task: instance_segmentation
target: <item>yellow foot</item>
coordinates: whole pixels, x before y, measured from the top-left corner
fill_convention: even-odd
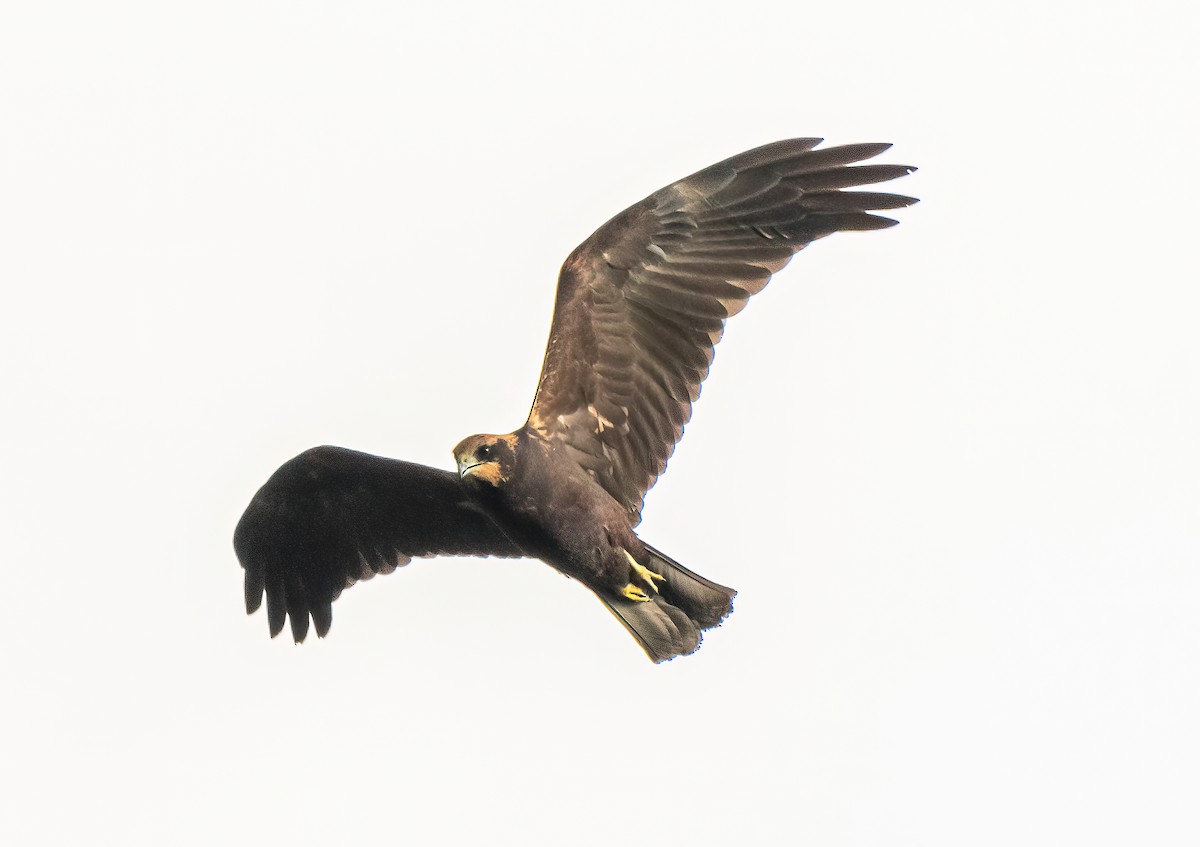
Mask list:
[[[631,581],[621,590],[621,594],[628,599],[640,602],[647,602],[652,598]]]
[[[652,571],[638,563],[628,551],[624,551],[626,557],[637,576],[650,588],[656,593],[660,591],[654,581],[664,581],[665,577]]]

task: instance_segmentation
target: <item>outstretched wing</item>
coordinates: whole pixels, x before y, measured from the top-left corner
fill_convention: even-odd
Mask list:
[[[691,414],[727,318],[738,312],[797,251],[819,238],[841,230],[874,230],[897,223],[867,211],[910,206],[916,199],[892,194],[838,190],[889,180],[916,170],[900,165],[851,165],[887,150],[888,144],[861,144],[814,150],[822,139],[794,139],[771,144],[732,157],[658,191],[607,222],[569,256],[560,274],[554,317],[541,378],[527,426],[560,445],[638,520],[645,493],[665,468]]]
[[[255,495],[235,530],[234,547],[245,573],[245,595],[247,614],[259,609],[265,589],[271,636],[279,634],[288,616],[295,642],[303,642],[308,630],[310,613],[318,635],[324,637],[331,626],[331,605],[345,587],[408,563],[412,557],[437,555],[524,556],[472,501],[454,473],[331,446],[310,449],[281,466]]]

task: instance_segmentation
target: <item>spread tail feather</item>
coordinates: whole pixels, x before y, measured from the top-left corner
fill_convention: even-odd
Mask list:
[[[694,652],[701,643],[701,631],[717,626],[732,610],[732,600],[737,591],[701,577],[650,546],[645,545],[650,558],[649,569],[663,576],[664,580],[658,584],[659,592],[648,601],[643,602],[600,594],[601,600],[642,646],[651,659],[657,663]]]
[[[644,545],[651,558],[649,569],[666,577],[660,585],[660,596],[673,606],[682,610],[702,630],[717,626],[732,610],[732,601],[737,592],[733,589],[719,584],[698,575],[649,545]]]

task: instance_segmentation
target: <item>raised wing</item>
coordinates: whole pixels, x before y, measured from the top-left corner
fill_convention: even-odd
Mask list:
[[[270,633],[277,636],[289,616],[295,642],[303,641],[308,631],[310,613],[318,635],[324,637],[331,626],[331,605],[344,588],[380,573],[389,573],[417,556],[460,555],[519,557],[523,555],[473,502],[454,473],[326,445],[309,450],[281,466],[255,495],[235,530],[234,547],[245,573],[245,595],[247,614],[259,609],[265,589]]]
[[[916,199],[892,194],[838,190],[889,180],[916,170],[900,165],[851,165],[887,150],[888,144],[860,144],[815,150],[821,139],[794,139],[771,144],[732,157],[658,191],[607,222],[569,256],[560,274],[555,311],[542,374],[527,426],[561,446],[639,521],[644,495],[661,474],[690,417],[727,318],[738,312],[797,251],[819,238],[841,230],[869,230],[892,226],[897,222],[867,212],[909,206]]]

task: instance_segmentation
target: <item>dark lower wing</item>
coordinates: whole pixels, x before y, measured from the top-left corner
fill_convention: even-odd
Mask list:
[[[310,449],[281,466],[255,495],[234,532],[234,547],[245,573],[245,599],[248,614],[259,608],[265,591],[271,636],[278,635],[288,617],[295,642],[303,641],[308,631],[310,614],[319,637],[329,632],[332,616],[331,605],[344,588],[407,563],[413,557],[442,555],[523,556],[477,505],[452,472],[329,446]]]

